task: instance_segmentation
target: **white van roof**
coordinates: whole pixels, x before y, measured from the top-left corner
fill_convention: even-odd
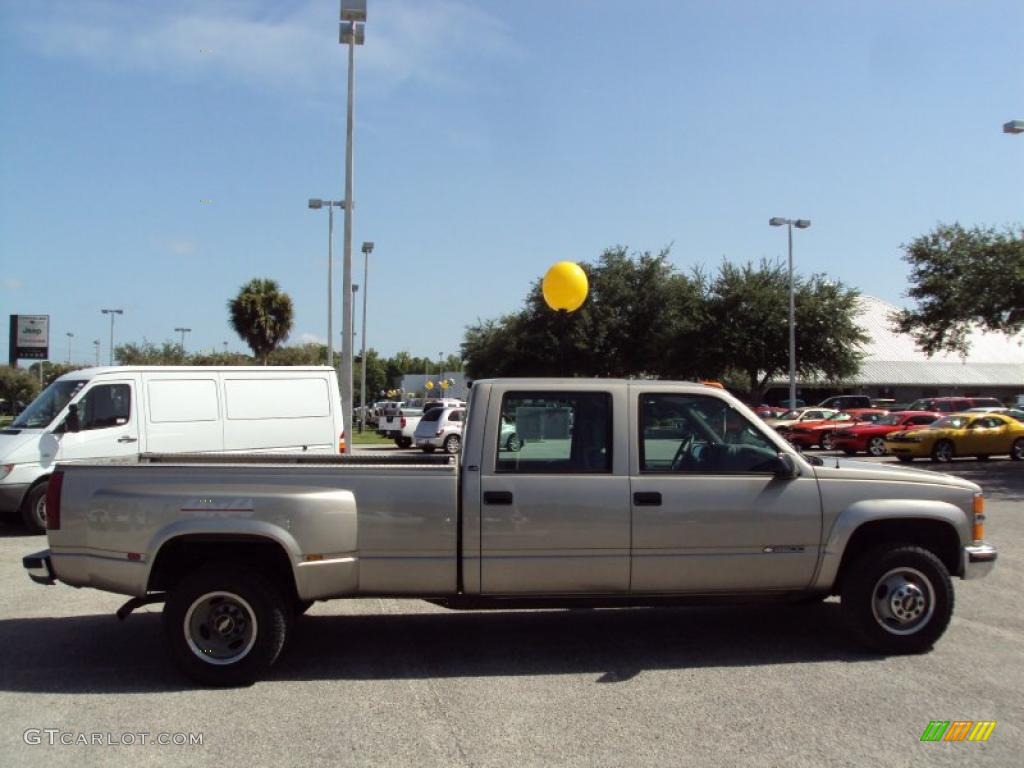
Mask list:
[[[333,370],[330,366],[261,366],[257,365],[241,366],[177,366],[140,365],[136,366],[104,366],[84,368],[69,372],[58,378],[66,380],[89,379],[101,374],[139,372],[183,372],[204,371],[251,372],[255,370],[270,371],[315,371],[320,372]]]

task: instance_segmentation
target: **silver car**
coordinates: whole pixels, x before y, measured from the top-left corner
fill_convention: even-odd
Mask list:
[[[462,438],[462,429],[465,419],[465,407],[437,407],[426,411],[421,418],[414,434],[414,445],[426,452],[430,453],[439,448],[450,454],[456,454],[460,450]]]

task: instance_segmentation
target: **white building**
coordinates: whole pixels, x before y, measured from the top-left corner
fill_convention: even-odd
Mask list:
[[[799,382],[808,402],[814,400],[814,395],[823,391],[867,394],[873,397],[891,397],[902,403],[920,397],[954,395],[973,395],[998,397],[1004,401],[1017,394],[1024,394],[1024,333],[1013,338],[1002,334],[974,331],[970,336],[970,347],[966,358],[952,353],[938,353],[930,358],[918,348],[910,335],[895,333],[890,317],[898,308],[877,298],[862,295],[858,322],[869,337],[859,374],[844,382],[839,389],[815,382]],[[772,384],[776,388],[786,385],[784,381],[778,379]]]

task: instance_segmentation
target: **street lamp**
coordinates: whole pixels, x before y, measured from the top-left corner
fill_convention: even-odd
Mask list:
[[[181,346],[184,354],[185,348],[185,334],[193,330],[190,328],[180,327],[176,327],[174,330],[177,332],[181,333]]]
[[[115,315],[124,315],[124,309],[101,309],[102,314],[110,314],[110,341],[109,364],[113,367],[114,359],[114,323]]]
[[[98,367],[100,363],[100,341],[101,340],[97,339],[92,342],[94,346],[95,350],[95,365]]]
[[[1024,133],[1024,120],[1011,120],[1003,125],[1003,132],[1009,134],[1019,134]]]
[[[805,229],[811,226],[810,220],[802,219],[790,219],[778,217],[772,217],[768,223],[772,226],[787,226],[788,234],[789,297],[789,409],[795,408],[796,399],[796,355],[795,332],[795,306],[792,241],[792,228]]]
[[[365,399],[366,387],[366,321],[368,286],[368,258],[374,247],[374,243],[370,241],[364,241],[361,248],[364,258],[364,277],[362,303],[361,357],[360,407],[365,410],[366,403]],[[360,432],[362,432],[364,418],[360,423]]]
[[[345,209],[345,201],[333,201],[313,198],[308,200],[308,208],[313,209],[320,209],[324,206],[328,206],[329,214],[329,239],[328,248],[327,303],[327,365],[333,367],[333,346],[332,342],[333,330],[333,211],[335,207]]]
[[[341,392],[344,414],[351,425],[353,412],[353,394],[352,377],[353,369],[351,324],[352,294],[348,287],[352,284],[351,270],[352,222],[353,197],[352,192],[353,157],[354,89],[354,49],[356,45],[363,45],[365,37],[366,0],[341,0],[340,15],[339,43],[348,46],[347,109],[345,166],[343,278],[343,334]]]
[[[67,361],[70,366],[71,361],[72,349],[72,340],[75,334],[71,332],[66,332],[66,336],[68,337],[68,356]]]

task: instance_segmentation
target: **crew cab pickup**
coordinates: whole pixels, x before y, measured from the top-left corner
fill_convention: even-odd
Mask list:
[[[47,503],[49,549],[23,559],[35,581],[85,586],[133,596],[118,613],[122,618],[141,604],[165,601],[163,615],[169,651],[184,673],[206,685],[239,685],[258,679],[276,660],[298,615],[316,600],[381,596],[421,598],[456,609],[644,605],[715,600],[815,601],[837,593],[852,629],[872,648],[889,653],[924,652],[943,634],[952,615],[953,577],[974,578],[990,571],[998,553],[984,541],[983,495],[977,485],[947,474],[838,459],[805,458],[726,391],[698,384],[632,380],[504,379],[479,381],[472,387],[461,457],[260,455],[234,456],[146,455],[135,464],[59,464],[49,484]],[[507,424],[515,424],[516,445],[509,445]]]

